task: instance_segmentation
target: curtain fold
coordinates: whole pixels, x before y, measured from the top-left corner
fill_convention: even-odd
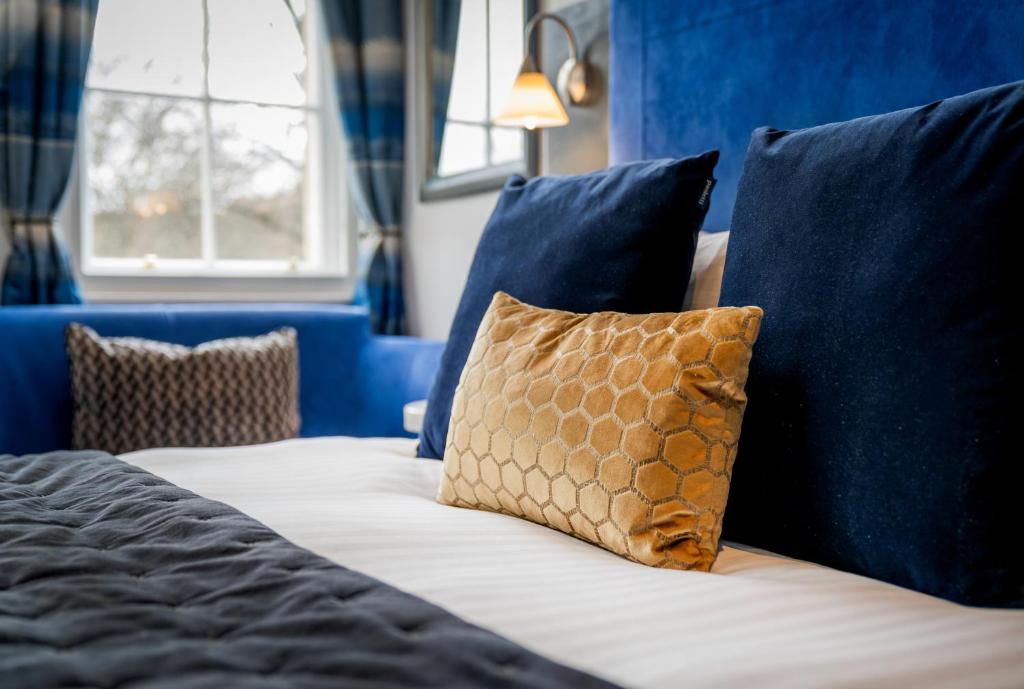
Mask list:
[[[54,233],[54,216],[66,188],[74,156],[74,144],[98,0],[5,0],[0,7],[0,217],[4,217],[11,251],[4,270],[0,298],[3,305],[24,304],[81,303],[81,295],[73,275],[66,249]]]
[[[432,145],[433,165],[436,170],[440,160],[441,150],[452,81],[462,0],[433,0],[431,9],[432,15],[431,27],[432,41],[431,65],[432,79],[431,88],[432,114]]]
[[[322,0],[323,14],[331,47],[340,114],[347,142],[353,192],[362,219],[370,228],[361,244],[360,275],[354,302],[369,306],[372,331],[383,334],[403,334],[405,327],[405,312],[402,288],[401,233],[404,171],[405,119],[405,75],[402,6],[401,0]]]

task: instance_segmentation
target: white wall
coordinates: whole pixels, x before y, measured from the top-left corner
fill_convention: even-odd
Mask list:
[[[498,191],[453,199],[424,203],[419,200],[417,165],[407,165],[406,196],[404,212],[404,264],[406,301],[410,333],[432,339],[446,339],[479,238],[498,198]]]
[[[419,73],[416,62],[419,54],[414,43],[407,49],[406,110],[406,149],[403,253],[406,302],[410,335],[446,340],[480,235],[496,203],[499,192],[495,191],[452,199],[421,202],[419,196],[422,145],[416,119],[416,79]],[[406,36],[416,37],[413,8],[416,0],[406,0]],[[571,5],[577,0],[547,0],[540,3],[541,9],[552,12]],[[565,165],[553,165],[559,173],[583,172],[567,160]],[[581,164],[602,168],[606,163],[591,157]],[[598,132],[599,140],[606,158],[606,132]],[[593,107],[608,109],[606,100]],[[578,125],[573,133],[578,139],[582,129]],[[606,128],[606,116],[596,126]],[[542,136],[541,146],[546,145]]]

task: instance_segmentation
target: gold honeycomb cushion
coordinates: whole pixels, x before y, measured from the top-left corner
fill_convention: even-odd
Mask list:
[[[442,503],[515,515],[566,532],[636,561],[657,567],[709,570],[715,559],[746,399],[743,386],[763,313],[758,307],[720,308],[689,312],[636,315],[607,312],[584,315],[530,306],[498,291],[482,321],[455,394],[438,500]]]

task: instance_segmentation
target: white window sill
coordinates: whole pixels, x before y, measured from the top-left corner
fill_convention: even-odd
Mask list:
[[[292,302],[337,303],[350,301],[354,292],[352,279],[336,274],[321,274],[299,273],[265,276],[249,274],[242,276],[185,275],[181,274],[167,275],[134,272],[126,275],[108,274],[84,274],[80,282],[86,301],[97,303],[222,302]]]
[[[288,280],[325,279],[342,280],[348,277],[347,273],[340,271],[307,269],[289,270],[231,269],[218,269],[164,268],[136,269],[116,267],[88,267],[81,272],[84,276],[101,278],[112,277],[145,280],[156,278],[199,280],[246,279],[271,280]]]

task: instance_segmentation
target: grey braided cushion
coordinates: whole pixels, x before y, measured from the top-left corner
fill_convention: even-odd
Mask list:
[[[295,329],[285,328],[257,337],[216,340],[192,347],[131,337],[102,337],[86,326],[74,323],[67,327],[66,341],[70,364],[73,404],[72,449],[101,449],[115,454],[153,447],[208,447],[262,443],[296,437],[299,427],[298,398],[298,350]]]
[[[23,457],[0,456],[0,688],[13,689],[614,689],[610,684],[552,662],[422,600],[304,550],[253,519],[221,503],[205,499],[103,453],[65,452]]]

